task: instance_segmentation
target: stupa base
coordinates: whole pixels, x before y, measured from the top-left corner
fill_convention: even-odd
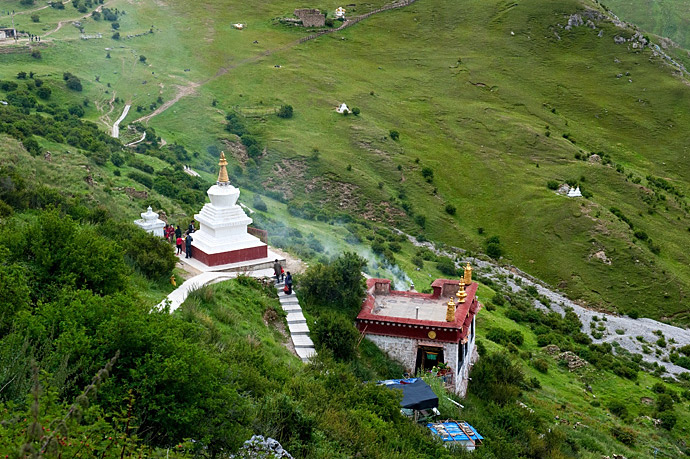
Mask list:
[[[225,252],[219,255],[235,252],[244,252],[245,255],[258,249],[263,249],[264,256],[250,259],[230,261],[213,265],[209,265],[204,261],[208,260],[207,255],[197,248],[192,248],[192,254],[193,258],[185,258],[184,252],[179,255],[180,261],[201,272],[218,271],[236,272],[237,271],[254,271],[266,269],[272,269],[276,259],[280,262],[284,264],[285,258],[269,250],[267,246],[263,246],[229,252]],[[225,259],[216,257],[215,261],[223,260]],[[244,254],[236,254],[235,257],[240,257]]]

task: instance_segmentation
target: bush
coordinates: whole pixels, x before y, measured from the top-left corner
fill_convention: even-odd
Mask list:
[[[327,349],[333,352],[334,357],[339,360],[350,360],[355,354],[355,347],[359,336],[358,332],[350,320],[340,314],[330,313],[324,313],[316,321],[311,333],[314,338],[314,342],[319,350]]]
[[[421,269],[424,267],[424,259],[418,256],[413,256],[411,260],[412,263],[417,267]]]
[[[662,392],[657,398],[655,405],[656,411],[659,412],[669,411],[673,409],[673,405],[674,403],[672,397],[668,394]]]
[[[559,187],[559,182],[554,180],[549,180],[547,183],[547,188],[551,190],[557,190]]]
[[[277,116],[281,118],[288,119],[293,117],[293,107],[290,105],[282,105],[279,110],[277,114]]]
[[[31,18],[32,22],[36,23],[40,22],[40,16],[37,14],[35,13],[31,15]]]
[[[359,115],[361,112],[359,108],[358,107],[354,107],[352,108],[352,112],[355,116],[359,116]]]
[[[42,57],[41,51],[37,50],[33,50],[31,53],[32,58],[37,59],[41,59]]]
[[[608,408],[611,413],[620,418],[625,418],[628,414],[627,406],[619,401],[613,401],[608,404]]]
[[[622,443],[626,445],[631,446],[635,444],[635,432],[631,429],[626,427],[620,426],[615,426],[611,428],[611,432],[612,436]]]
[[[505,303],[505,298],[500,293],[496,293],[492,298],[491,300],[495,305],[499,306],[503,306]]]
[[[501,258],[502,254],[502,249],[500,245],[496,243],[490,243],[486,245],[486,254],[493,259],[497,259]]]
[[[492,401],[501,406],[505,406],[515,400],[519,394],[520,388],[525,382],[523,373],[518,364],[514,363],[507,353],[492,353],[492,354],[483,356],[475,365],[472,372],[473,384],[469,385],[469,390],[482,399]]]
[[[453,276],[457,275],[457,269],[453,260],[447,257],[439,257],[437,265],[437,269],[442,273],[449,276]]]
[[[265,203],[262,199],[260,195],[256,194],[255,193],[253,201],[253,205],[256,210],[263,211],[267,211],[267,207]]]
[[[451,204],[447,204],[445,207],[445,211],[450,215],[455,215],[457,210],[455,206]]]
[[[422,168],[421,172],[423,177],[430,183],[433,179],[434,174],[433,170],[430,167],[426,166]]]
[[[398,140],[400,135],[398,131],[396,130],[390,130],[389,133],[390,138],[395,141],[397,141]]]
[[[417,214],[416,216],[415,214],[414,220],[416,224],[423,228],[425,228],[426,224],[426,216],[425,216],[421,214]]]
[[[661,422],[661,427],[667,430],[671,430],[677,422],[677,417],[673,412],[669,411],[664,411],[657,415]]]
[[[142,55],[139,56],[139,61],[143,63],[145,63],[147,59],[146,56]]]
[[[533,363],[534,368],[538,371],[542,373],[547,373],[549,367],[548,362],[544,359],[540,358],[534,360]]]

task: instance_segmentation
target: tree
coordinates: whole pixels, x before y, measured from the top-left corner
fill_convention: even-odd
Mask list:
[[[112,39],[117,40],[121,39],[120,38],[120,36],[119,32],[115,32],[112,36]]]
[[[279,110],[277,114],[278,117],[286,119],[294,117],[293,116],[293,107],[290,105],[282,105]]]
[[[331,312],[320,315],[316,322],[312,332],[316,345],[320,348],[326,348],[333,352],[335,358],[341,360],[350,360],[355,354],[355,348],[359,334],[351,322],[345,316]]]
[[[42,86],[37,89],[36,93],[38,97],[44,100],[45,100],[49,99],[52,93],[52,91],[49,87],[45,86]]]
[[[423,176],[427,181],[427,182],[431,182],[433,179],[434,174],[433,170],[430,167],[426,166],[422,168],[421,172]]]
[[[114,30],[118,30],[120,27],[120,26],[119,22],[112,22],[111,24],[111,28]]]
[[[99,21],[101,18],[101,14],[99,11],[95,10],[92,13],[92,17],[95,21]]]
[[[139,56],[139,61],[143,63],[145,63],[147,59],[146,56],[142,55]]]

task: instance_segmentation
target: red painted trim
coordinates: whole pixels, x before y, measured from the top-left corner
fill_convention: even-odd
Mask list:
[[[250,248],[213,254],[207,254],[198,248],[193,246],[192,253],[192,257],[198,260],[208,266],[215,266],[252,260],[266,258],[268,257],[268,251],[267,246],[263,246]],[[186,252],[186,248],[183,243],[182,251]]]

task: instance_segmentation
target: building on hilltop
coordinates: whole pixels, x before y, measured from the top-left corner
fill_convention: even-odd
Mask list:
[[[11,38],[17,38],[17,34],[16,29],[12,28],[0,28],[0,40],[3,40]]]
[[[293,14],[298,17],[304,27],[324,27],[326,18],[325,14],[321,13],[319,9],[295,9]]]
[[[437,279],[432,283],[433,293],[429,294],[391,290],[391,281],[387,279],[367,279],[367,294],[356,320],[356,326],[361,333],[392,358],[402,364],[408,372],[415,374],[420,371],[427,371],[448,365],[446,382],[453,391],[463,396],[466,392],[470,368],[479,357],[475,348],[476,314],[481,307],[476,296],[478,284],[472,281],[472,269],[468,263],[461,280]]]

